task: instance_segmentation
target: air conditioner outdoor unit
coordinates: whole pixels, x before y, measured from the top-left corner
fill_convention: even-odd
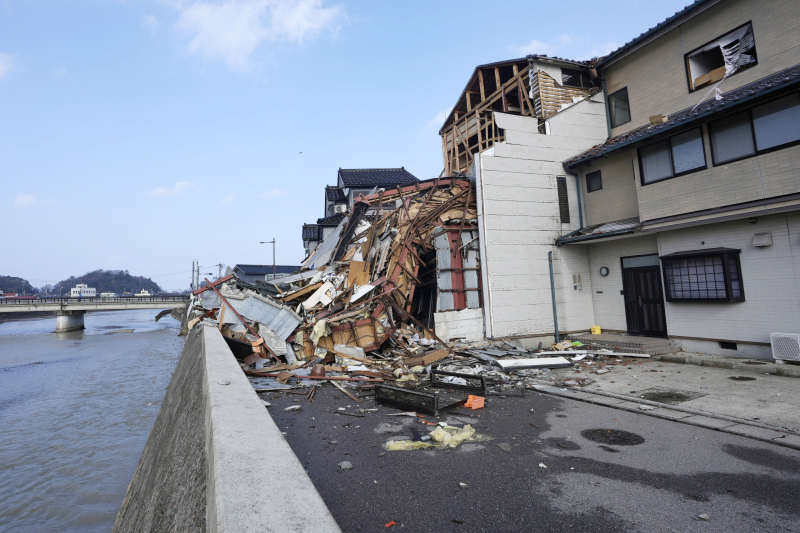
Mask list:
[[[334,208],[334,212],[337,214],[342,213],[346,213],[347,211],[347,206],[345,205],[336,205]]]
[[[770,335],[773,358],[775,359],[776,363],[781,364],[785,361],[793,361],[800,362],[800,334],[771,333]]]

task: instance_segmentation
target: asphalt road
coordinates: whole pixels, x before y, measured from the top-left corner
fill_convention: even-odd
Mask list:
[[[460,408],[437,419],[459,426],[467,422],[492,440],[463,444],[457,448],[388,452],[382,445],[391,438],[434,429],[413,418],[385,416],[399,411],[385,406],[361,418],[335,414],[337,408],[346,406],[348,412],[378,407],[370,397],[357,404],[329,385],[319,389],[312,404],[299,395],[265,393],[260,396],[274,404],[269,410],[344,532],[401,531],[410,532],[507,532],[530,531],[565,532],[759,532],[800,531],[800,452],[744,438],[597,405],[561,399],[528,391],[528,397],[489,398],[486,408],[476,411]],[[645,440],[637,445],[610,445],[591,441],[580,434],[587,429],[625,430]],[[352,462],[352,470],[339,470],[340,461]],[[284,412],[282,408],[300,404],[302,411]]]

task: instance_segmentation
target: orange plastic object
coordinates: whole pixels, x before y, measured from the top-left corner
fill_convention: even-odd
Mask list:
[[[479,409],[484,407],[484,402],[485,398],[479,396],[469,395],[465,407],[468,407],[474,410]]]
[[[396,523],[395,521],[391,521],[385,524],[386,529],[387,528],[389,528],[397,524]]]

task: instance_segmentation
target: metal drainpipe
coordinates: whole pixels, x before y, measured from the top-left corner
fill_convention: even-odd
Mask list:
[[[560,341],[557,317],[557,311],[556,296],[554,282],[553,264],[552,255],[552,251],[548,252],[548,256],[550,275],[551,291],[553,310],[556,343],[559,343]]]
[[[608,100],[608,96],[605,79],[601,77],[606,111],[607,135],[608,139],[610,139],[612,135],[611,134],[610,109]]]
[[[566,174],[574,175],[576,182],[577,199],[578,203],[579,217],[579,221],[580,225],[579,230],[583,229],[584,225],[583,220],[582,206],[581,195],[581,186],[580,177],[578,173],[570,171],[565,169]]]

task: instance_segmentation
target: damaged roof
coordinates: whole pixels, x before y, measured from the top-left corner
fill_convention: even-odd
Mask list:
[[[564,166],[568,169],[587,163],[629,147],[640,142],[672,131],[678,128],[692,126],[709,117],[732,109],[758,98],[786,89],[791,89],[800,86],[800,64],[722,94],[722,100],[712,98],[696,106],[679,111],[669,116],[667,122],[641,126],[613,138],[563,162]]]
[[[334,215],[322,218],[317,219],[317,226],[322,227],[333,227],[338,226],[341,221],[347,215],[340,213]]]
[[[343,190],[336,186],[326,186],[325,192],[326,200],[334,201],[342,201],[347,200]]]
[[[642,44],[649,39],[653,39],[677,25],[694,16],[699,12],[701,7],[705,9],[719,2],[721,0],[695,0],[694,2],[645,32],[603,57],[599,58],[595,66],[600,67],[607,64],[613,59],[617,58],[637,45]]]
[[[420,181],[403,167],[397,168],[349,169],[339,169],[338,174],[341,183],[346,187],[365,187],[406,185],[410,183]]]
[[[237,264],[234,268],[234,270],[238,270],[247,275],[264,275],[273,273],[273,265],[257,265]],[[289,274],[300,270],[300,266],[296,265],[275,265],[274,268],[276,273]]]
[[[593,225],[572,232],[557,239],[556,245],[566,244],[631,233],[635,232],[641,225],[639,216],[625,219]]]

